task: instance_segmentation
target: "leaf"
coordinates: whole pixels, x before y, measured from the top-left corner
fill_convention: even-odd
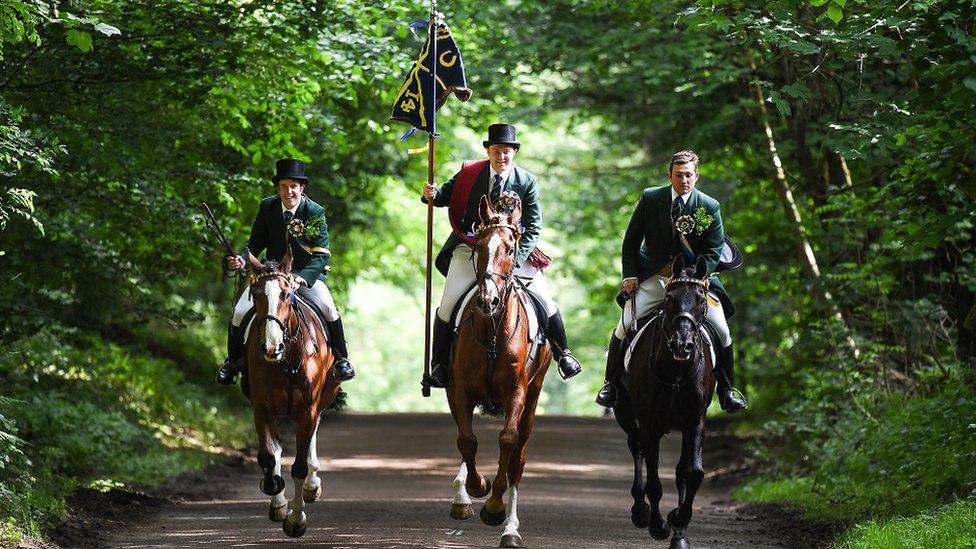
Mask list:
[[[840,22],[843,17],[843,9],[839,6],[835,4],[831,4],[827,9],[826,15],[836,24]]]
[[[812,98],[813,94],[812,91],[802,82],[798,81],[783,87],[782,91],[794,98],[806,101]]]
[[[121,35],[121,31],[117,28],[113,26],[103,23],[99,23],[95,26],[95,30],[107,36]]]
[[[828,0],[811,0],[810,5],[814,7],[818,7],[823,5],[827,3]]]
[[[76,47],[83,52],[87,52],[92,50],[92,40],[91,35],[86,32],[72,29],[67,32],[66,40],[68,44]]]
[[[782,96],[778,91],[771,91],[768,99],[767,100],[775,105],[777,109],[782,115],[787,116],[791,116],[791,108],[788,102]]]

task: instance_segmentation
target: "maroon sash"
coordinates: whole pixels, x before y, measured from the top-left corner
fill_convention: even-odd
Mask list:
[[[469,197],[475,182],[481,171],[485,168],[489,161],[485,160],[463,162],[461,169],[455,179],[454,186],[450,200],[448,214],[452,228],[462,241],[472,246],[477,243],[476,236],[468,234],[469,228],[461,227],[468,203]]]

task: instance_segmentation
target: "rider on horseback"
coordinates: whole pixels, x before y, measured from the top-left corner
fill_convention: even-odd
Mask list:
[[[293,159],[281,159],[276,162],[276,175],[271,179],[277,185],[277,195],[263,199],[259,207],[244,254],[250,253],[256,255],[267,249],[267,259],[281,261],[286,251],[286,241],[294,256],[292,268],[301,287],[299,294],[307,297],[320,311],[326,323],[329,335],[329,343],[335,355],[334,374],[338,381],[348,381],[356,375],[349,361],[343,328],[339,313],[326,283],[330,253],[328,249],[329,238],[324,209],[303,194],[308,181],[303,161]],[[243,361],[245,319],[253,308],[249,290],[245,290],[236,303],[229,325],[228,342],[228,355],[216,376],[217,383],[227,385],[233,384],[240,369],[239,363]],[[241,255],[225,257],[224,266],[230,270],[242,269],[247,263]]]
[[[623,370],[625,349],[622,340],[631,335],[625,329],[664,302],[666,282],[671,275],[670,266],[675,255],[683,254],[690,265],[699,257],[705,258],[707,272],[714,273],[718,265],[725,241],[719,202],[694,188],[698,178],[698,157],[693,151],[676,152],[671,159],[668,172],[670,186],[645,189],[627,228],[622,246],[623,292],[629,299],[624,307],[624,314],[611,337],[606,369],[606,380],[595,401],[602,406],[611,407],[616,401],[616,384]],[[732,341],[726,318],[734,313],[732,302],[718,278],[713,274],[709,279],[709,295],[706,321],[717,333],[719,346],[716,364],[719,402],[724,412],[733,413],[746,409],[747,403],[733,388],[733,355]]]
[[[483,142],[488,158],[477,172],[469,172],[473,179],[473,185],[459,192],[470,192],[464,204],[463,219],[459,224],[463,231],[470,231],[473,224],[479,220],[478,205],[482,196],[487,196],[494,203],[504,190],[516,193],[523,203],[522,224],[524,228],[518,247],[515,273],[545,304],[549,315],[547,333],[563,379],[567,379],[581,372],[581,366],[569,349],[562,317],[549,291],[542,270],[546,265],[546,257],[535,249],[541,230],[542,217],[536,176],[512,163],[520,147],[514,126],[504,124],[493,124],[488,127],[488,139]],[[431,369],[431,385],[445,389],[449,383],[450,353],[453,329],[451,316],[456,304],[475,283],[475,272],[472,260],[472,246],[456,230],[449,237],[435,259],[438,270],[447,277],[441,301],[434,320]],[[425,185],[422,201],[432,200],[434,206],[441,207],[451,205],[453,193],[461,188],[466,170],[459,172],[439,189],[434,185]]]

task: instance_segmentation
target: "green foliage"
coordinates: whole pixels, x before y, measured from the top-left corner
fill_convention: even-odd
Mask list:
[[[928,512],[909,517],[880,521],[872,521],[858,526],[843,537],[838,545],[842,549],[913,549],[919,547],[953,549],[976,549],[976,501],[970,499],[953,503]]]
[[[39,536],[50,518],[62,512],[63,498],[78,486],[154,485],[172,475],[200,468],[217,459],[210,449],[218,445],[242,445],[250,433],[244,416],[228,411],[229,405],[207,396],[199,386],[186,381],[181,367],[174,361],[137,355],[119,346],[81,339],[73,345],[64,344],[65,333],[45,332],[19,341],[0,355],[0,379],[8,396],[0,398],[0,489],[2,536],[12,540],[22,535]]]
[[[967,390],[947,390],[928,397],[908,397],[893,396],[880,400],[866,410],[871,415],[869,420],[856,408],[836,410],[830,420],[829,436],[806,437],[803,446],[804,474],[757,481],[746,486],[739,495],[748,500],[766,502],[786,502],[801,509],[811,518],[822,521],[855,518],[878,518],[913,515],[970,493],[976,485],[976,424],[971,423],[976,414],[976,396]],[[782,469],[791,470],[789,463],[781,463]]]

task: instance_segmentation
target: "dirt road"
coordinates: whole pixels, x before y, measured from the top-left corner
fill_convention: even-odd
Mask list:
[[[384,415],[345,414],[326,418],[319,432],[319,455],[322,462],[323,499],[307,507],[308,531],[301,540],[287,538],[278,524],[267,520],[268,499],[258,489],[259,470],[255,462],[188,489],[184,495],[198,500],[164,506],[155,517],[109,535],[108,546],[121,548],[190,547],[267,547],[382,548],[417,547],[444,548],[497,548],[501,529],[483,525],[476,516],[463,522],[450,519],[451,483],[459,461],[455,446],[456,429],[450,416],[414,414]],[[528,451],[528,458],[519,493],[520,533],[529,548],[666,548],[669,543],[651,539],[646,530],[633,527],[629,519],[631,462],[622,434],[612,419],[540,417]],[[728,482],[707,480],[697,498],[688,538],[696,549],[738,547],[764,548],[793,546],[784,539],[775,537],[777,529],[730,499]],[[497,458],[498,422],[478,417],[479,463],[493,477]],[[671,434],[663,444],[662,477],[665,485],[664,512],[677,505],[672,476],[680,439]],[[729,459],[728,438],[706,438],[705,463],[706,473],[725,465],[715,458]],[[285,471],[288,496],[294,486]]]

